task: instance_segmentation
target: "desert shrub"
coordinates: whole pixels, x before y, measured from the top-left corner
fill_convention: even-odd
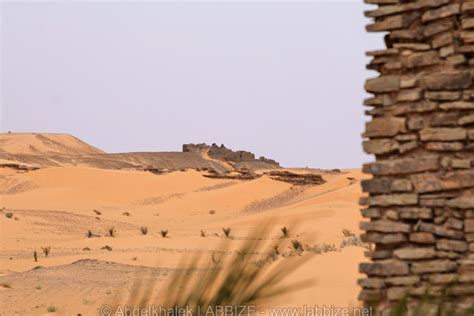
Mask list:
[[[280,255],[279,247],[278,243],[277,245],[274,245],[272,246],[273,252],[276,256]]]
[[[310,256],[303,256],[289,260],[273,261],[268,249],[267,238],[269,230],[260,228],[259,234],[261,238],[249,238],[239,249],[240,253],[250,254],[243,257],[229,254],[229,243],[225,243],[219,248],[219,252],[226,255],[217,260],[213,254],[214,265],[197,274],[192,272],[203,265],[201,254],[197,254],[184,263],[185,268],[178,270],[164,287],[163,293],[164,297],[155,296],[158,278],[152,277],[152,281],[137,281],[131,290],[131,294],[126,304],[132,306],[138,305],[142,306],[157,304],[157,300],[164,301],[162,306],[175,309],[187,307],[194,313],[190,314],[196,316],[199,309],[216,312],[220,306],[237,306],[242,307],[255,306],[268,304],[270,300],[288,293],[300,290],[312,284],[311,279],[300,282],[282,282],[310,258]],[[256,260],[262,256],[263,260]]]
[[[54,306],[50,306],[47,308],[47,312],[49,313],[53,313],[57,311],[57,308]]]
[[[351,246],[361,247],[366,249],[371,250],[371,245],[363,242],[358,236],[353,236],[351,237],[347,237],[343,239],[341,243],[340,248],[343,248]]]
[[[281,229],[283,236],[283,238],[288,238],[289,236],[289,231],[287,227],[285,226],[286,227],[282,227]]]
[[[42,250],[46,258],[49,256],[51,249],[51,247],[49,246],[45,247],[41,247]]]
[[[88,247],[85,247],[81,250],[85,251],[89,251],[92,250]]]
[[[34,267],[33,266],[33,270],[36,270],[41,269],[44,267],[39,265]]]
[[[141,227],[140,230],[142,235],[147,235],[148,233],[148,228],[146,227]]]
[[[206,237],[206,232],[203,230],[201,230],[200,233],[201,237]]]
[[[353,237],[357,236],[350,230],[345,228],[342,231],[342,232],[345,238],[346,237]]]
[[[231,228],[227,227],[228,228],[222,228],[222,230],[226,238],[230,238],[231,236]]]
[[[339,251],[340,249],[333,244],[325,244],[327,243],[320,245],[315,245],[310,247],[308,246],[307,245],[306,249],[308,252],[312,252],[318,254],[322,254],[322,253]]]
[[[12,286],[8,283],[0,283],[0,285],[1,287],[10,289],[11,287]]]
[[[208,212],[212,215],[215,215],[216,213],[216,211],[215,210],[211,210]]]
[[[291,247],[294,251],[299,252],[303,252],[304,248],[303,250],[303,244],[298,240],[292,240],[291,243]]]
[[[12,218],[13,217],[13,213],[9,212],[8,212],[4,215],[8,218]]]
[[[88,230],[87,235],[88,238],[92,238],[94,236],[91,230]]]
[[[115,227],[113,226],[106,229],[106,230],[109,237],[116,237],[117,233],[117,231]]]
[[[99,216],[103,214],[99,211],[94,209],[93,212],[97,215]]]
[[[36,263],[38,261],[37,252],[38,251],[34,251],[33,256]]]
[[[107,245],[103,246],[101,249],[103,250],[112,251],[112,247],[111,247]]]
[[[167,238],[168,232],[168,230],[161,230],[161,232],[160,232],[162,237],[165,238]]]
[[[122,215],[125,216],[129,216],[132,215],[128,212],[123,212]]]

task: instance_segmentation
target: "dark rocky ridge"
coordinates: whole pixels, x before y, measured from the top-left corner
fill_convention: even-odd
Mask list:
[[[253,162],[258,161],[279,167],[279,163],[272,159],[261,156],[257,160],[254,153],[242,150],[234,151],[228,148],[226,148],[224,144],[218,145],[214,143],[212,145],[208,145],[204,143],[198,144],[183,144],[183,152],[203,153],[207,153],[211,158],[216,159],[222,160],[228,162],[238,163],[245,162]]]

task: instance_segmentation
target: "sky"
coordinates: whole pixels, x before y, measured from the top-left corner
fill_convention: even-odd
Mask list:
[[[363,15],[363,11],[371,8],[359,1],[226,1],[204,2],[195,0],[156,2],[54,1],[1,2],[0,7],[0,131],[70,133],[97,147],[109,152],[154,151],[180,151],[183,143],[223,143],[229,148],[247,150],[275,159],[285,166],[324,168],[355,168],[373,158],[362,153],[361,140],[365,120],[363,101],[367,96],[363,89],[364,80],[377,74],[364,69],[368,60],[364,51],[384,48],[381,34],[367,34],[364,28],[369,22]]]

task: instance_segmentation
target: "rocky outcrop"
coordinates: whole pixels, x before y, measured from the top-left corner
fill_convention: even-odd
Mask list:
[[[275,180],[285,182],[295,185],[318,185],[322,184],[326,182],[321,175],[312,173],[297,173],[285,170],[280,171],[275,169],[275,171],[271,171],[264,174]]]
[[[378,305],[380,309],[388,311],[407,294],[409,302],[418,300],[424,295],[446,298],[450,301],[458,301],[460,309],[474,305],[474,186],[474,2],[451,0],[364,0],[379,7],[365,13],[375,21],[366,28],[371,32],[387,32],[385,38],[386,48],[366,53],[373,58],[367,67],[380,73],[379,77],[367,80],[365,89],[374,95],[364,101],[372,120],[366,124],[363,147],[367,153],[375,155],[376,162],[364,165],[363,172],[373,175],[373,179],[362,181],[362,188],[369,195],[362,199],[362,214],[367,220],[361,224],[362,240],[374,244],[373,250],[366,253],[371,262],[360,264],[360,271],[368,276],[359,282],[362,288],[359,298],[367,305]]]
[[[256,179],[262,176],[261,174],[256,174],[253,170],[247,169],[242,169],[231,172],[220,173],[213,170],[208,170],[208,174],[204,174],[205,177],[219,179],[240,180],[251,180]]]
[[[267,164],[275,166],[280,166],[275,160],[266,158],[262,156],[257,159],[253,153],[246,151],[238,150],[240,151],[234,151],[225,147],[223,143],[219,146],[215,143],[210,146],[204,143],[198,144],[183,144],[183,152],[203,153],[207,153],[211,158],[233,163],[250,162],[263,162]]]

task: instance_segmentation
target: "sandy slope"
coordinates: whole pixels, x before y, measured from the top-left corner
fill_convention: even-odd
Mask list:
[[[52,154],[66,154],[70,155],[83,154],[100,154],[104,152],[88,144],[69,134],[57,134],[35,133],[0,133],[0,145],[1,151],[10,154],[20,154],[24,155],[33,154],[37,155]]]
[[[359,212],[357,202],[361,194],[358,182],[363,176],[357,169],[342,173],[322,175],[328,182],[320,186],[296,187],[264,177],[249,181],[209,179],[197,171],[175,172],[164,175],[135,171],[118,171],[76,167],[58,167],[23,173],[0,170],[0,206],[7,207],[0,216],[1,234],[0,267],[0,284],[9,284],[10,288],[0,287],[0,315],[42,315],[50,305],[56,306],[60,315],[95,315],[98,304],[105,301],[120,288],[125,288],[149,268],[159,268],[163,282],[179,268],[182,257],[200,253],[209,258],[223,241],[235,250],[250,232],[271,219],[272,230],[268,240],[279,240],[281,226],[291,226],[292,239],[297,239],[309,246],[326,243],[339,245],[343,238],[341,231],[344,227],[358,233]],[[317,283],[313,287],[274,301],[270,305],[300,306],[307,304],[321,304],[341,306],[356,305],[358,264],[362,260],[364,248],[350,247],[336,252],[320,254],[308,253],[309,261],[290,280],[315,279]],[[231,227],[234,240],[222,238],[222,227]],[[118,232],[115,238],[105,236],[106,227],[116,226]],[[52,246],[50,257],[45,259],[41,252],[41,246]],[[159,232],[164,229],[169,230],[170,238],[163,239]],[[145,237],[140,234],[141,226],[146,226],[150,232]],[[101,237],[86,238],[88,229]],[[32,253],[39,251],[39,262],[34,262]],[[285,240],[284,251],[289,252],[289,240]],[[200,237],[201,229],[207,232],[207,238]],[[5,212],[12,212],[14,218],[6,218]],[[106,245],[112,247],[112,251],[100,249]],[[99,261],[86,261],[74,262],[85,259],[93,259]],[[39,265],[44,268],[34,270]]]

